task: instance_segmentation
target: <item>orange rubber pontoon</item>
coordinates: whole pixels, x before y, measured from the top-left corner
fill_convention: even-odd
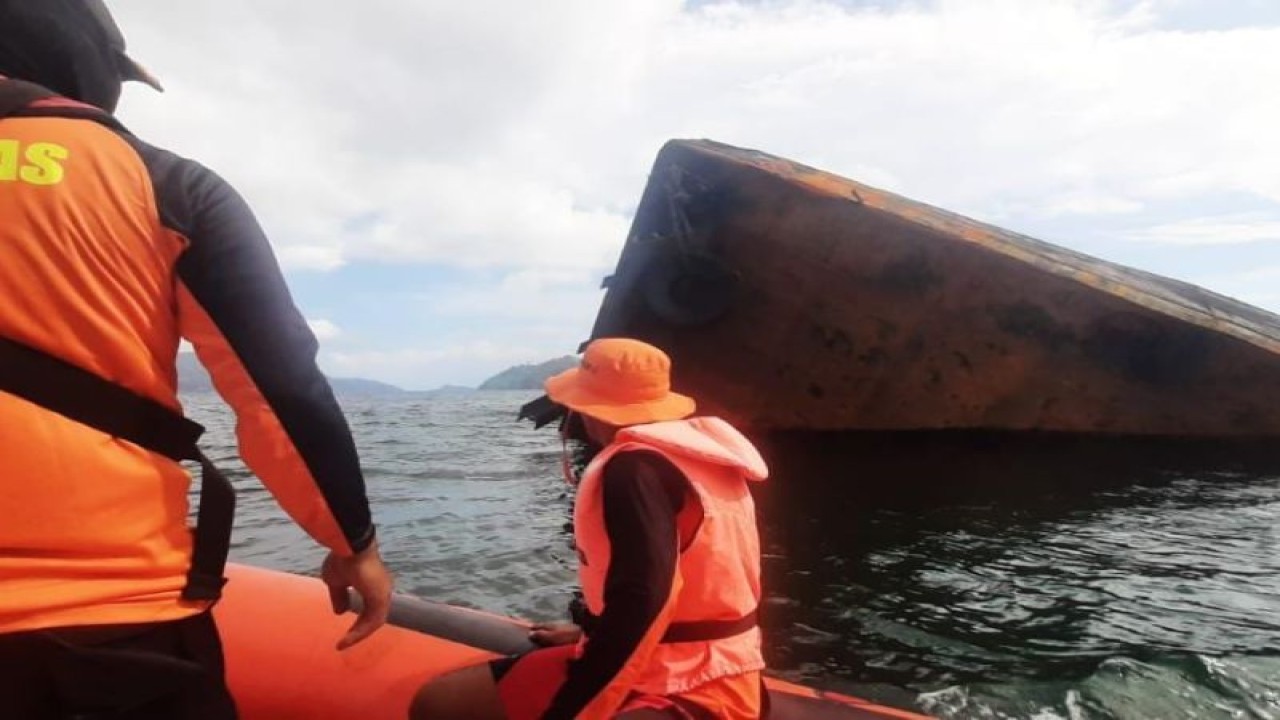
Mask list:
[[[330,610],[327,590],[318,579],[240,565],[230,565],[224,598],[214,611],[224,642],[229,683],[244,720],[405,720],[412,694],[431,677],[460,667],[529,648],[525,625],[513,619],[399,595],[394,602],[390,624],[362,643],[340,654],[333,647],[352,622],[352,615],[336,616]],[[845,696],[822,692],[770,678],[772,720],[927,720],[925,716]]]

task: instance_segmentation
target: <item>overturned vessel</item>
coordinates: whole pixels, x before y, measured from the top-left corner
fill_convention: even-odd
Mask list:
[[[676,386],[699,397],[704,412],[716,413],[754,430],[1027,430],[1150,436],[1253,439],[1280,436],[1280,316],[1193,286],[1080,254],[776,157],[706,141],[671,141],[659,153],[591,336],[631,336],[660,345],[673,357]]]

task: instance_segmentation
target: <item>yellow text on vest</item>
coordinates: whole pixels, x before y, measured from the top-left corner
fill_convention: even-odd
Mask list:
[[[55,143],[45,142],[37,142],[23,145],[17,140],[0,138],[0,182],[13,182],[18,181],[33,185],[54,185],[62,182],[65,173],[62,162],[68,159],[70,153],[66,147]]]

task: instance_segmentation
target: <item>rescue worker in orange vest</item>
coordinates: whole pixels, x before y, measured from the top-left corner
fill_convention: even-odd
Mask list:
[[[768,471],[756,448],[728,423],[716,417],[691,417],[696,401],[670,390],[670,358],[658,348],[632,339],[600,339],[589,344],[579,367],[549,379],[545,385],[550,400],[579,415],[589,438],[601,448],[577,482],[573,527],[580,558],[579,577],[587,611],[580,625],[536,625],[530,639],[546,647],[442,676],[420,689],[410,713],[413,720],[550,719],[628,717],[747,720],[763,717],[765,702],[760,674],[764,666],[756,610],[761,598],[759,537],[749,483],[765,480]],[[572,479],[566,450],[566,474]]]
[[[233,507],[229,485],[195,448],[200,427],[182,418],[176,389],[176,357],[181,336],[190,341],[219,391],[236,412],[240,454],[293,519],[330,550],[322,571],[336,612],[345,610],[347,588],[356,588],[368,603],[338,647],[359,643],[386,620],[393,582],[379,556],[358,457],[345,419],[315,361],[317,342],[291,298],[267,240],[245,202],[218,176],[198,164],[147,144],[126,130],[112,115],[126,79],[159,84],[125,53],[124,40],[101,0],[0,0],[0,459],[0,717],[27,720],[79,718],[229,720],[237,714],[225,683],[221,645],[209,609],[220,593]],[[194,534],[187,528],[189,477],[179,460],[202,460],[204,482]]]

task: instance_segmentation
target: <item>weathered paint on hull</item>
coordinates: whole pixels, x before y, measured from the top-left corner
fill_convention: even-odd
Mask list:
[[[754,429],[893,430],[960,428],[1238,438],[1280,436],[1280,317],[1190,285],[1098,260],[775,157],[705,141],[672,141],[659,154],[591,337],[634,336],[659,344],[674,357],[676,386],[701,397],[704,411],[718,413]]]

